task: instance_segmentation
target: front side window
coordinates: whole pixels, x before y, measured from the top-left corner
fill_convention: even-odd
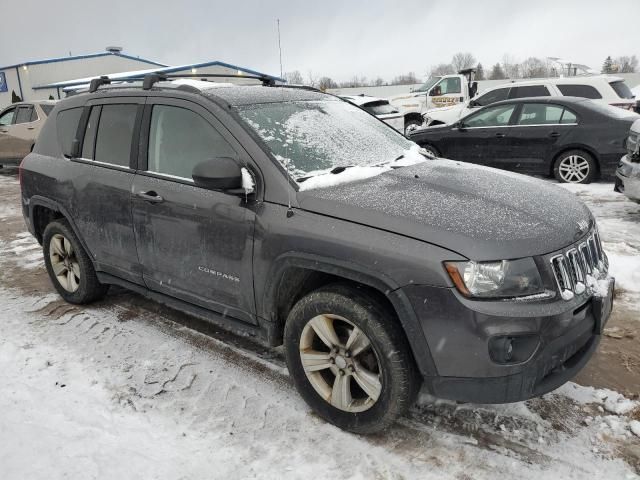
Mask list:
[[[95,145],[94,161],[127,167],[130,167],[131,149],[133,137],[133,132],[138,108],[138,104],[111,104],[102,106],[98,127]]]
[[[593,99],[601,99],[602,95],[598,91],[597,89],[589,85],[584,85],[576,84],[574,85],[557,85],[558,90],[559,89],[563,96],[570,96]]]
[[[55,106],[56,105],[48,104],[41,104],[41,107],[43,111],[46,116],[50,116],[49,115]]]
[[[556,105],[540,104],[528,103],[523,105],[517,124],[520,125],[534,125],[557,124],[561,123],[561,119],[563,114],[564,108]]]
[[[15,120],[15,124],[27,123],[31,121],[31,117],[33,108],[32,106],[21,106],[17,108],[17,111]]]
[[[529,85],[531,86],[525,86],[513,87],[510,92],[509,99],[519,98],[534,97],[551,96],[548,90],[544,85]]]
[[[386,162],[391,162],[400,157],[415,144],[390,127],[358,108],[346,102],[331,100],[301,101],[259,104],[236,107],[241,117],[268,147],[272,154],[289,173],[294,178],[301,178],[310,173],[337,167],[362,166],[371,166]]]
[[[474,100],[475,105],[482,106],[486,106],[499,101],[506,100],[510,89],[508,88],[501,88],[488,92]]]
[[[461,81],[459,77],[450,77],[442,80],[436,87],[440,87],[440,95],[451,94],[457,94],[461,93]]]
[[[236,153],[231,146],[215,128],[199,114],[187,109],[173,106],[155,105],[152,112],[148,152],[148,171],[184,178],[191,179],[194,167],[201,162],[219,157],[237,157]]]
[[[462,120],[463,125],[468,128],[489,127],[498,127],[508,125],[516,106],[515,104],[510,104],[508,105],[501,105],[487,108]]]
[[[7,110],[0,115],[0,126],[5,126],[10,125],[14,122],[13,121],[16,111],[15,107]]]

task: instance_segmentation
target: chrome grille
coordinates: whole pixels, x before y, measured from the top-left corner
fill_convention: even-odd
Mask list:
[[[553,256],[550,260],[552,269],[557,286],[563,299],[568,300],[572,299],[576,294],[579,295],[585,292],[587,284],[587,275],[598,276],[606,272],[608,268],[608,262],[603,250],[598,232],[596,231],[587,237],[585,241],[577,245],[563,253]]]

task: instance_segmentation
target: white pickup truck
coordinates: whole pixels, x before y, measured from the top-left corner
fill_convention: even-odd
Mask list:
[[[474,97],[477,91],[477,82],[474,81],[475,69],[465,69],[454,75],[435,76],[430,78],[421,86],[406,94],[390,98],[389,102],[398,109],[404,117],[405,131],[409,131],[418,127],[424,123],[424,114],[430,110],[446,108],[462,104],[466,105],[470,99]]]

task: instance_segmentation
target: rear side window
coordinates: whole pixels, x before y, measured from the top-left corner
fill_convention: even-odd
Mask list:
[[[27,123],[31,121],[31,117],[33,108],[32,106],[22,106],[17,108],[16,118],[15,120],[15,124]]]
[[[82,158],[89,159],[94,159],[94,154],[95,144],[97,129],[100,113],[102,107],[98,106],[93,106],[91,110],[85,130],[81,155]]]
[[[56,121],[56,125],[58,140],[63,154],[69,158],[72,154],[72,149],[73,141],[76,137],[79,121],[83,111],[83,107],[79,107],[61,111],[57,114]]]
[[[518,122],[518,125],[534,125],[557,124],[561,123],[561,120],[564,109],[560,106],[544,104],[527,103],[523,105]]]
[[[532,85],[530,86],[526,86],[512,87],[510,93],[509,98],[512,99],[516,98],[535,97],[550,96],[548,89],[543,85]]]
[[[398,113],[398,110],[387,102],[385,101],[379,101],[377,102],[371,102],[364,105],[363,104],[363,108],[370,113],[374,115],[382,115],[389,114]]]
[[[131,149],[138,104],[111,104],[102,106],[98,127],[95,146],[94,161],[127,167],[130,167]]]
[[[38,119],[38,117],[37,112],[35,107],[34,106],[31,110],[31,113],[29,121],[32,122],[37,121]]]
[[[610,83],[611,86],[617,94],[619,98],[626,99],[633,99],[634,97],[633,93],[624,81],[616,81]]]
[[[489,105],[498,101],[506,100],[509,92],[509,88],[500,88],[486,93],[483,95],[477,98],[474,102],[476,105],[483,106]]]
[[[198,163],[218,157],[235,157],[236,153],[228,143],[214,127],[200,115],[188,109],[173,106],[157,105],[153,107],[149,137],[148,158],[148,171],[171,175],[183,178],[191,179],[193,169]]]
[[[561,119],[560,123],[565,124],[570,124],[577,123],[577,116],[571,111],[565,108],[562,116]]]
[[[563,96],[570,96],[593,99],[601,99],[602,96],[595,87],[588,85],[581,85],[578,84],[574,85],[557,85],[558,90],[559,89]]]

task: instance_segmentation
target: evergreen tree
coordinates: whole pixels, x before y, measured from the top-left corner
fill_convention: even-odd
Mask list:
[[[608,74],[609,73],[614,73],[613,62],[611,56],[608,56],[605,60],[602,67],[602,73]]]
[[[497,63],[493,66],[489,79],[494,80],[498,80],[505,79],[506,77],[504,72],[500,63]]]
[[[478,63],[476,70],[475,79],[481,81],[481,80],[485,80],[485,76],[483,67],[481,63]]]
[[[55,100],[53,96],[50,94],[48,98],[48,100]]]
[[[14,90],[12,90],[12,103],[20,102],[22,101],[21,97],[16,94]]]

